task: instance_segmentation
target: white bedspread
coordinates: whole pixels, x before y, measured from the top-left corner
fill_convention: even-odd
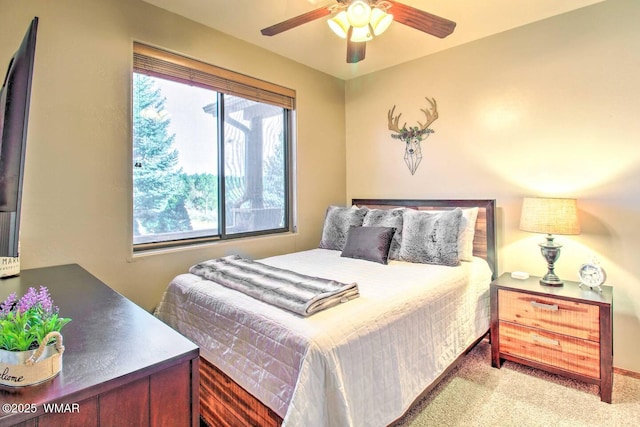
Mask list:
[[[316,249],[302,252],[262,259],[266,264],[347,283],[358,282],[360,297],[306,318],[301,317],[190,274],[179,275],[171,282],[156,312],[158,317],[199,345],[203,356],[281,416],[285,426],[384,426],[401,416],[420,393],[440,374],[475,340],[488,330],[490,268],[484,260],[477,258],[458,267],[447,267],[391,261],[388,265],[341,257],[339,251]]]

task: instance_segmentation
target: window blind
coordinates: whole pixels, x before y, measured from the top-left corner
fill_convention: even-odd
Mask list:
[[[291,110],[295,109],[295,90],[261,80],[199,61],[142,44],[134,41],[133,52],[133,66],[135,72],[169,79],[188,84],[209,88],[222,93],[234,95],[255,101],[270,104]]]

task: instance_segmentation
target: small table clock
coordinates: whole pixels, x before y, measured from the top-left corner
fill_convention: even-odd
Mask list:
[[[584,264],[579,268],[578,273],[580,281],[579,287],[585,286],[589,288],[599,290],[597,291],[602,292],[601,286],[606,280],[606,273],[600,265],[596,259],[591,261]]]

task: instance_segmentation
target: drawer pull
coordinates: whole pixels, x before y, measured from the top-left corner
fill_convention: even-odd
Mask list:
[[[547,344],[551,345],[558,346],[560,345],[559,341],[554,339],[543,337],[534,333],[529,334],[531,335],[532,341],[537,342],[543,344]]]
[[[558,311],[559,309],[558,305],[556,304],[548,304],[540,303],[536,301],[530,301],[530,303],[533,307],[538,308],[549,311]]]

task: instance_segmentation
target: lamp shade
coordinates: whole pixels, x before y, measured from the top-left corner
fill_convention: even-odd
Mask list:
[[[524,198],[522,208],[520,224],[520,230],[537,233],[568,235],[573,235],[580,234],[580,229],[577,211],[577,202],[575,199],[555,198],[541,198],[534,197],[530,198]]]
[[[347,12],[343,10],[343,11],[339,12],[336,16],[332,18],[327,21],[329,26],[333,31],[337,35],[342,38],[346,39],[349,29],[351,25],[348,20]]]
[[[371,18],[370,24],[373,29],[374,35],[377,36],[383,33],[390,25],[393,20],[393,15],[387,13],[383,10],[377,7],[372,9]]]
[[[351,3],[347,9],[347,13],[348,19],[352,26],[357,27],[362,27],[368,25],[370,21],[371,15],[371,8],[368,3],[362,0],[356,0]]]
[[[351,32],[350,40],[353,42],[364,42],[369,41],[373,39],[372,32],[369,26],[362,27],[352,27]]]

